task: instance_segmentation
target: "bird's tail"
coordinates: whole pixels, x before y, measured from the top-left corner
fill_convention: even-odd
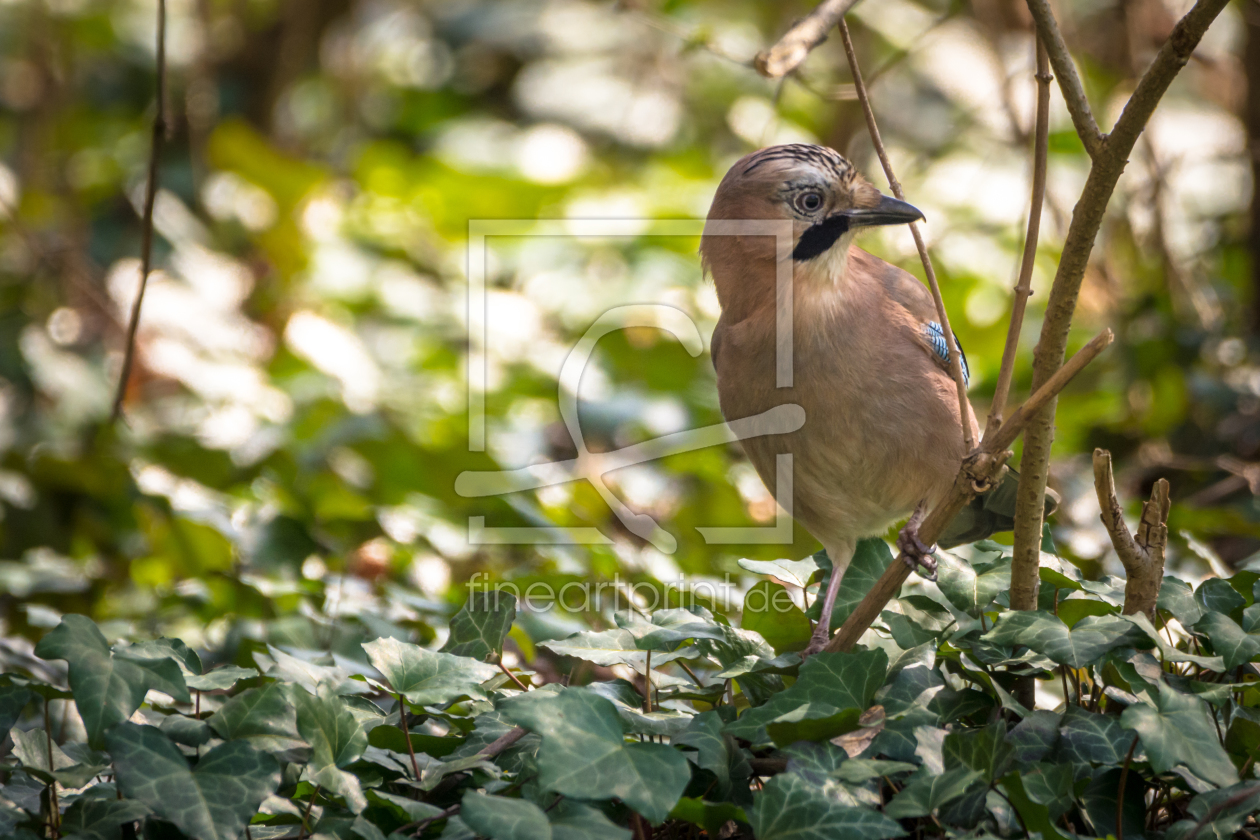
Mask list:
[[[937,542],[940,546],[948,548],[985,539],[996,533],[1013,530],[1019,474],[1008,467],[999,483],[989,491],[976,497],[956,515]],[[1049,517],[1057,508],[1060,500],[1058,494],[1047,487],[1044,516]]]

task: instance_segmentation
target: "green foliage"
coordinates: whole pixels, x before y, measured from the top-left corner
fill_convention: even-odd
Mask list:
[[[624,667],[633,681],[603,672],[587,684],[546,683],[530,671],[514,671],[526,690],[484,659],[499,660],[519,628],[483,602],[463,611],[461,639],[441,651],[387,634],[359,642],[356,660],[257,644],[253,658],[262,672],[225,662],[223,687],[182,693],[179,680],[197,678],[212,650],[194,651],[175,639],[109,643],[94,622],[69,615],[35,646],[40,655],[67,660],[64,676],[40,672],[38,658],[0,677],[0,695],[13,743],[0,800],[4,831],[22,839],[48,833],[56,786],[59,833],[99,840],[121,840],[122,827],[141,824],[145,835],[238,840],[249,823],[254,838],[327,835],[372,840],[474,836],[502,840],[631,838],[643,821],[666,829],[755,838],[974,836],[1104,837],[1114,832],[1118,801],[1127,835],[1154,821],[1182,840],[1199,824],[1221,839],[1248,823],[1260,807],[1253,766],[1260,751],[1259,650],[1251,649],[1250,575],[1167,593],[1155,617],[1115,615],[1109,589],[1054,571],[1072,597],[1051,610],[1013,613],[979,583],[1009,561],[983,546],[977,571],[959,556],[942,553],[942,565],[968,586],[942,585],[896,599],[852,653],[777,654],[756,631],[731,625],[701,607],[660,609],[647,617],[618,612],[615,629],[577,632],[544,645],[594,665]],[[66,679],[77,711],[113,680],[130,706],[111,705],[115,720],[79,711],[80,734],[50,736],[44,726],[42,692],[60,704],[57,679]],[[1003,686],[1028,675],[1041,683],[1041,709],[1024,709]],[[765,611],[745,613],[746,622],[768,626]],[[769,564],[765,570],[783,581],[784,566]],[[1067,686],[1066,702],[1045,698]]]

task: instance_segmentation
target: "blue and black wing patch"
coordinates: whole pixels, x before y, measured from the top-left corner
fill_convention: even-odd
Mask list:
[[[923,324],[923,333],[936,357],[948,368],[950,360],[949,350],[942,327],[938,322],[930,321]],[[969,384],[969,370],[965,354],[961,347],[962,343],[958,342],[962,372],[965,383]],[[957,343],[957,335],[954,339]]]

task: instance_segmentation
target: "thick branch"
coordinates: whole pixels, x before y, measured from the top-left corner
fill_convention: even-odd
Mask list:
[[[841,21],[846,14],[859,0],[824,0],[810,14],[795,23],[789,31],[774,45],[756,56],[753,64],[761,74],[771,78],[780,78],[795,70],[805,59],[809,53],[826,39],[827,32]]]
[[[1069,51],[1047,0],[1027,0],[1028,7],[1034,19],[1040,40],[1045,46],[1049,60],[1059,81],[1059,86],[1076,130],[1091,157],[1098,157],[1106,138],[1102,135],[1095,121],[1085,92]]]
[[[1116,494],[1110,452],[1096,448],[1093,455],[1093,464],[1095,487],[1101,510],[1101,519],[1108,532],[1112,543],[1126,571],[1124,614],[1153,614],[1163,578],[1167,537],[1167,519],[1170,505],[1168,481],[1161,478],[1153,486],[1150,500],[1144,504],[1136,540],[1124,522],[1121,506]]]
[[[1001,425],[1013,375],[1014,365],[1027,301],[1031,294],[1031,278],[1034,266],[1045,192],[1048,151],[1049,87],[1053,78],[1049,73],[1048,57],[1043,43],[1038,37],[1036,45],[1036,79],[1038,86],[1034,139],[1032,190],[1026,236],[1018,279],[1015,289],[1011,316],[999,374],[985,429],[985,438],[993,434]]]
[[[976,495],[992,486],[1010,454],[1007,448],[1017,438],[1027,422],[1055,398],[1062,389],[1114,339],[1111,330],[1104,330],[1083,348],[1003,424],[1001,428],[965,459],[949,493],[927,516],[919,529],[920,539],[929,544],[934,543],[954,517]],[[827,652],[849,651],[879,615],[889,601],[896,597],[910,573],[909,567],[903,562],[893,562],[863,599],[825,647]]]
[[[972,432],[971,409],[961,362],[962,355],[954,336],[932,264],[917,224],[912,222],[909,226],[921,260],[946,342],[950,352],[949,365],[956,387],[965,452],[971,452],[977,445]],[[897,199],[904,200],[904,191],[893,170],[881,137],[852,43],[846,23],[840,18],[839,28],[859,101],[862,107],[870,136],[892,191]]]
[[[120,417],[134,359],[136,339],[142,304],[151,267],[153,224],[153,212],[158,181],[159,161],[166,132],[165,105],[165,30],[166,9],[165,0],[158,0],[156,61],[157,65],[156,100],[156,110],[153,127],[142,223],[142,244],[141,275],[128,326],[123,361],[111,416],[115,421]]]
[[[1076,303],[1092,249],[1109,201],[1135,142],[1176,73],[1192,53],[1211,21],[1219,14],[1229,0],[1200,0],[1180,21],[1135,90],[1119,121],[1093,162],[1082,195],[1075,208],[1047,304],[1040,339],[1034,356],[1033,385],[1035,389],[1052,377],[1063,360]],[[1053,400],[1028,427],[1025,435],[1020,483],[1016,501],[1014,563],[1023,568],[1038,564],[1046,483],[1053,432],[1054,405]],[[1033,609],[1036,605],[1036,582],[1034,578],[1030,591],[1012,586],[1011,607],[1017,609]],[[1028,0],[1036,18],[1045,0]],[[1054,61],[1055,54],[1048,40],[1051,61],[1063,82],[1062,70]]]

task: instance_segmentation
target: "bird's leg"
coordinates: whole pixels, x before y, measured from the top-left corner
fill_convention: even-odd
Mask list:
[[[809,644],[801,653],[802,659],[822,650],[830,638],[831,615],[834,607],[834,603],[843,575],[843,569],[838,569],[833,565],[828,585],[821,608],[819,620],[815,626]]]
[[[926,501],[921,501],[906,524],[899,533],[896,542],[902,559],[912,571],[921,566],[928,574],[923,576],[931,581],[936,579],[937,563],[932,556],[936,550],[936,546],[929,546],[922,542],[918,535],[919,528],[927,514]]]
[[[819,621],[815,626],[809,643],[800,655],[804,658],[822,650],[830,639],[831,619],[835,602],[843,576],[853,558],[857,543],[849,540],[833,540],[825,544],[826,553],[831,563],[831,570],[826,593],[819,596],[822,598]]]

